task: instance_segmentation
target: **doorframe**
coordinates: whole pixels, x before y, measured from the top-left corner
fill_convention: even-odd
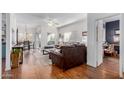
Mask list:
[[[100,55],[98,54],[99,52],[98,52],[98,48],[100,47],[98,46],[99,40],[98,40],[99,39],[99,36],[98,36],[99,34],[98,33],[99,31],[98,31],[98,24],[99,24],[99,21],[104,21],[101,19],[95,21],[95,30],[96,30],[96,44],[97,46],[96,46],[96,53],[97,55],[96,55],[96,60],[97,62],[96,62],[96,67],[100,66],[103,63],[103,54],[102,54],[102,61],[100,62],[100,64],[98,62],[99,61],[99,58],[98,55]],[[103,48],[102,49],[103,50]],[[103,52],[102,53],[103,53]]]
[[[120,34],[120,39],[119,43],[120,49],[119,48],[120,53],[119,58],[119,71],[118,74],[119,72],[119,77],[122,78],[123,76],[123,65],[121,59],[122,54],[121,53],[122,48],[121,47],[122,43],[122,39],[121,38],[122,38],[121,33],[122,33],[121,24],[122,26],[121,14],[118,14],[110,16],[106,17],[103,17],[95,20],[95,23],[100,20],[107,18],[109,18],[115,16],[119,16],[119,22]],[[98,58],[97,57],[98,51],[96,51],[96,60],[97,58],[96,62],[97,64]],[[97,34],[98,36],[97,30],[95,29],[96,35],[96,39],[98,37]],[[95,25],[95,27],[96,29],[97,25]],[[97,66],[96,65],[96,67],[97,67]]]
[[[2,13],[0,13],[0,80],[2,77]]]

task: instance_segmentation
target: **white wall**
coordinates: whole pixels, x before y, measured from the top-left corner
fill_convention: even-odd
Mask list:
[[[17,26],[15,14],[11,13],[10,16],[11,25],[10,23],[11,27],[11,31],[12,35],[11,40],[12,38],[11,44],[13,41],[13,44],[16,44],[16,36]],[[12,34],[12,29],[14,32]]]
[[[114,13],[89,13],[87,17],[88,21],[88,39],[87,54],[87,64],[94,67],[97,67],[97,56],[96,52],[97,54],[96,50],[97,52],[96,47],[97,47],[96,44],[96,30],[95,26],[96,24],[96,20],[101,19],[106,17],[110,17],[118,14]]]
[[[61,33],[62,34],[66,32],[72,32],[70,40],[70,42],[73,41],[71,42],[75,41],[73,42],[77,41],[81,42],[82,38],[82,32],[87,31],[87,19],[83,20],[81,20],[74,23],[69,24],[58,28],[58,33]]]
[[[0,78],[2,78],[2,41],[1,43],[2,36],[2,32],[1,34],[2,30],[2,14],[0,12]]]
[[[14,34],[12,36],[14,44],[16,44],[16,35],[17,27],[16,18],[14,14],[11,14],[11,27],[13,28],[10,28],[14,30]]]
[[[5,69],[6,71],[11,69],[11,63],[10,56],[12,48],[12,37],[15,37],[16,37],[16,34],[15,34],[12,36],[12,30],[13,28],[15,32],[17,28],[16,25],[16,20],[14,14],[7,13],[6,16],[6,68]],[[14,40],[16,43],[16,38]]]

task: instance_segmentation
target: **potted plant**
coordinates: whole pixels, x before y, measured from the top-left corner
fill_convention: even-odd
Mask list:
[[[18,67],[19,65],[19,57],[20,49],[14,48],[13,50],[12,48],[11,56],[11,60],[12,64],[11,67],[14,68]]]

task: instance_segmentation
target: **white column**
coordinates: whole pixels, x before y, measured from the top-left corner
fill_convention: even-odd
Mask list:
[[[120,77],[123,77],[124,67],[124,14],[121,14],[120,17],[120,55],[119,68],[119,73]]]
[[[2,35],[1,31],[2,33],[2,14],[0,12],[0,78],[2,78],[2,42],[1,41]]]
[[[97,67],[97,58],[96,55],[97,57],[96,52],[96,43],[97,45],[96,40],[96,30],[95,26],[96,26],[95,22],[95,18],[91,18],[95,15],[91,14],[88,14],[88,21],[87,19],[88,23],[87,22],[88,26],[88,35],[87,48],[87,64],[93,67]]]
[[[11,69],[11,62],[10,57],[12,44],[12,37],[11,39],[12,34],[11,31],[12,33],[11,24],[11,14],[7,13],[6,16],[6,65],[5,69],[6,71]]]

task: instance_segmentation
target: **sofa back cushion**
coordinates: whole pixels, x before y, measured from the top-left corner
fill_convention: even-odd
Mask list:
[[[86,47],[84,46],[64,46],[60,49],[62,49],[62,53],[64,58],[65,64],[66,65],[71,65],[69,66],[73,65],[72,66],[75,64],[76,65],[86,62]]]

